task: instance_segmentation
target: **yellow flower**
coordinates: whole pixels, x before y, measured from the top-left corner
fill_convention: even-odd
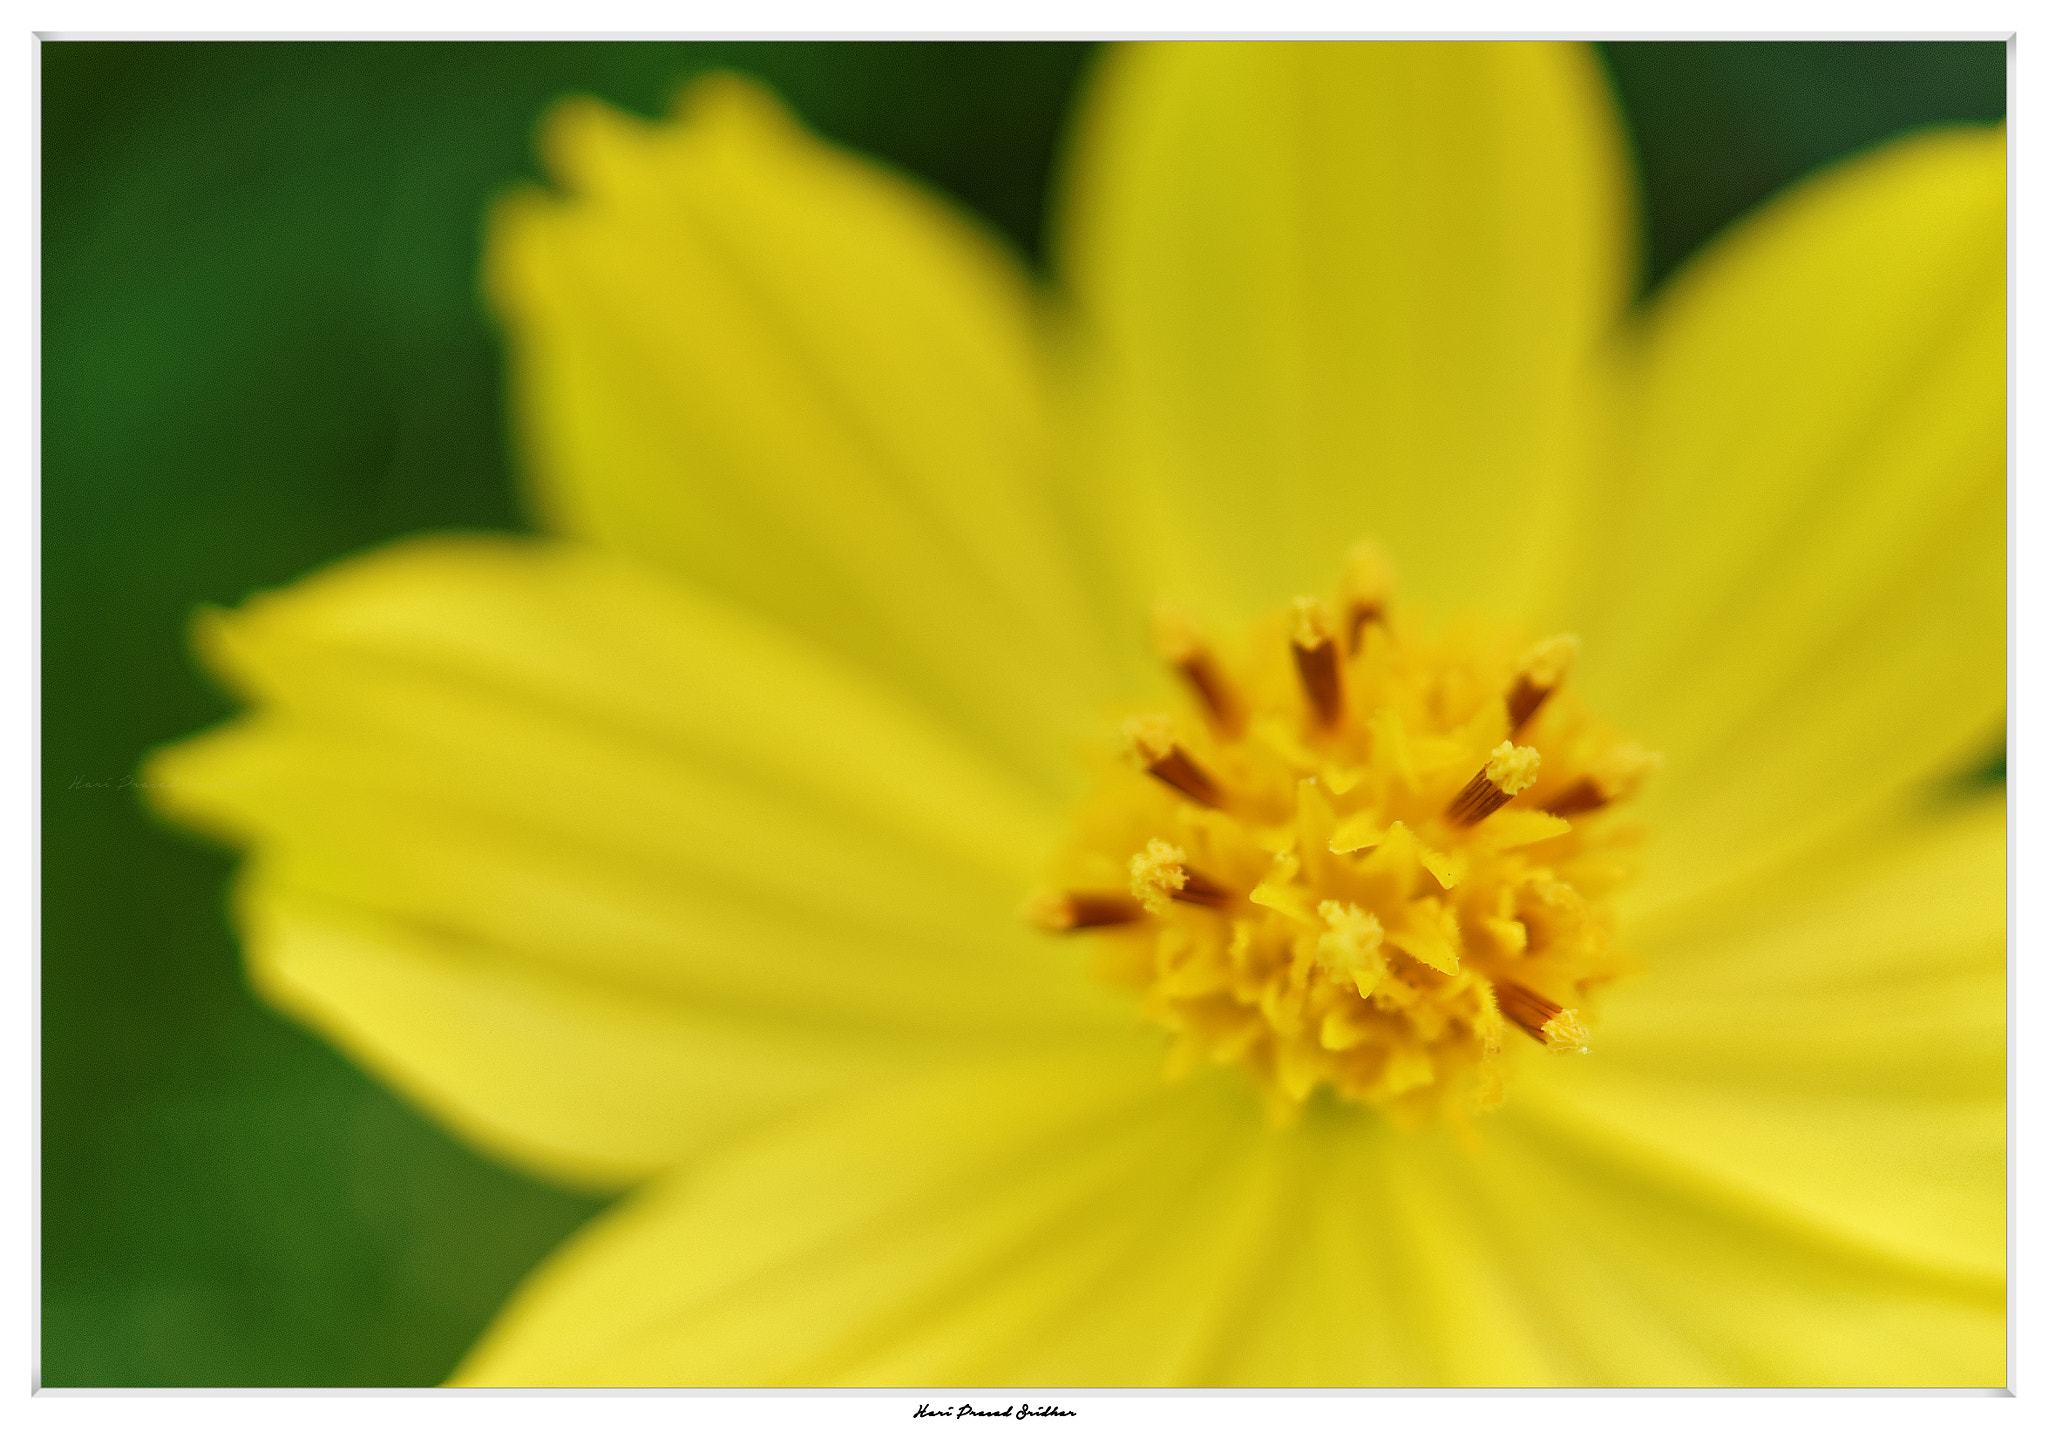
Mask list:
[[[2004,1380],[2003,805],[1937,791],[1997,730],[2003,696],[2004,136],[1961,129],[1906,139],[1807,181],[1719,241],[1637,318],[1626,315],[1628,197],[1614,116],[1591,62],[1570,46],[1152,45],[1114,54],[1092,91],[1066,192],[1061,307],[1044,301],[988,237],[901,178],[820,144],[736,80],[698,86],[672,125],[567,104],[546,129],[562,197],[521,196],[495,215],[488,279],[509,329],[536,504],[555,539],[427,538],[361,558],[200,623],[203,652],[252,706],[240,721],[162,753],[151,775],[164,809],[249,848],[235,903],[254,983],[476,1142],[545,1176],[637,1190],[538,1270],[464,1365],[461,1381],[548,1384],[1995,1384]],[[1339,578],[1362,536],[1394,560],[1406,631],[1475,611],[1485,630],[1580,636],[1570,697],[1667,761],[1631,807],[1652,836],[1615,922],[1631,970],[1587,1006],[1592,1055],[1548,1058],[1526,1037],[1500,1052],[1501,1109],[1404,1128],[1370,1104],[1396,1084],[1273,1082],[1307,1112],[1275,1126],[1248,1061],[1169,1080],[1162,1032],[1088,966],[1116,933],[1050,938],[1013,914],[1056,868],[1088,766],[1124,715],[1174,708],[1145,624],[1161,595],[1227,633]],[[1429,934],[1309,886],[1319,839],[1277,844],[1260,916],[1301,919],[1302,978],[1351,979],[1360,998]],[[1136,839],[1141,887],[1190,920],[1187,848]],[[1587,1030],[1471,992],[1474,1058],[1495,1006],[1537,1033]],[[1445,961],[1484,921],[1433,900]],[[1510,741],[1496,768],[1502,799],[1539,777]],[[1324,617],[1304,606],[1297,652],[1321,649]],[[1440,818],[1483,829],[1485,789]],[[1138,727],[1141,766],[1175,747]],[[1392,844],[1354,819],[1338,843]]]

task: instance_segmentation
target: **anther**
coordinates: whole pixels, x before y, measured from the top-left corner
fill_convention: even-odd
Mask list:
[[[1517,983],[1503,980],[1494,984],[1495,1001],[1503,1014],[1552,1051],[1585,1053],[1590,1050],[1588,1031],[1575,1012]]]
[[[1191,758],[1175,739],[1171,721],[1161,716],[1144,716],[1127,721],[1124,728],[1127,755],[1138,767],[1183,795],[1210,808],[1222,808],[1220,789],[1214,779]]]
[[[1158,839],[1150,841],[1145,851],[1131,856],[1131,893],[1151,912],[1162,914],[1173,901],[1215,908],[1223,907],[1232,900],[1228,890],[1187,865],[1185,851]]]
[[[1122,892],[1083,891],[1056,893],[1038,893],[1029,898],[1022,909],[1023,919],[1044,931],[1061,933],[1130,923],[1143,916],[1142,906],[1133,898]]]
[[[1327,609],[1312,596],[1295,599],[1291,617],[1291,646],[1297,672],[1318,724],[1325,728],[1336,726],[1342,714],[1343,699],[1338,650]]]
[[[1153,619],[1154,645],[1188,685],[1212,727],[1221,735],[1233,737],[1243,728],[1244,711],[1234,689],[1206,645],[1193,618],[1179,607],[1163,604],[1155,608]]]
[[[1560,635],[1541,641],[1525,654],[1518,666],[1516,677],[1506,698],[1511,734],[1521,730],[1565,679],[1578,654],[1579,642],[1575,635]]]
[[[1661,757],[1633,744],[1618,747],[1607,753],[1586,775],[1575,781],[1545,805],[1546,812],[1562,816],[1589,813],[1632,795],[1661,764]]]
[[[1392,593],[1393,579],[1391,569],[1378,547],[1363,542],[1350,551],[1341,587],[1346,653],[1356,653],[1361,645],[1365,628],[1373,623],[1384,624]]]
[[[1504,741],[1492,751],[1485,767],[1470,780],[1446,809],[1446,816],[1454,823],[1467,826],[1476,825],[1535,782],[1540,756],[1534,748],[1514,745],[1511,741]]]

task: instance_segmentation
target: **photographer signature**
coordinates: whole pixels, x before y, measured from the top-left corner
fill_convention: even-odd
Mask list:
[[[1000,1409],[977,1409],[970,1402],[958,1405],[934,1407],[929,1404],[919,1404],[912,1417],[1006,1417],[1020,1420],[1031,1417],[1076,1417],[1077,1412],[1064,1409],[1054,1405],[1037,1406],[1021,1403]]]

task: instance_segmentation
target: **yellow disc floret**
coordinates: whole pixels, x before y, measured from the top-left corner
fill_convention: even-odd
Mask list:
[[[1570,635],[1531,643],[1466,626],[1428,635],[1396,620],[1385,561],[1368,550],[1355,556],[1333,606],[1305,597],[1255,631],[1236,653],[1218,650],[1183,611],[1163,611],[1155,626],[1162,654],[1190,695],[1192,716],[1142,715],[1122,727],[1122,768],[1107,773],[1060,868],[1062,892],[1038,896],[1031,917],[1050,931],[1093,930],[1103,977],[1138,994],[1145,1014],[1172,1034],[1170,1065],[1185,1071],[1210,1060],[1246,1069],[1284,1119],[1324,1088],[1341,1099],[1380,1108],[1405,1124],[1500,1102],[1510,1027],[1553,1052],[1588,1051],[1585,1009],[1591,990],[1621,971],[1608,904],[1624,877],[1634,832],[1608,813],[1652,772],[1656,759],[1585,716],[1565,686],[1579,647]]]

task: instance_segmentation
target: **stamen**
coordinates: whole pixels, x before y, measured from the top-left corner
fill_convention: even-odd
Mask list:
[[[1083,891],[1035,894],[1025,903],[1022,914],[1026,921],[1048,932],[1061,933],[1134,922],[1144,915],[1141,904],[1122,892]]]
[[[1211,808],[1222,808],[1220,789],[1214,779],[1191,758],[1175,739],[1171,721],[1161,716],[1146,716],[1127,721],[1124,730],[1128,757],[1146,772],[1196,802]]]
[[[1469,826],[1477,824],[1535,782],[1540,756],[1534,748],[1504,741],[1493,750],[1486,766],[1468,782],[1446,810],[1446,816],[1454,823]]]
[[[1180,607],[1162,604],[1154,610],[1153,627],[1155,646],[1189,686],[1213,728],[1220,734],[1233,738],[1243,729],[1244,709],[1229,681],[1208,648],[1194,619]]]
[[[1325,728],[1335,727],[1342,715],[1343,701],[1338,648],[1333,637],[1329,613],[1321,602],[1312,597],[1302,597],[1295,600],[1292,611],[1291,645],[1297,672],[1318,724]]]
[[[1345,651],[1355,654],[1360,647],[1365,627],[1370,624],[1384,624],[1393,586],[1392,569],[1377,546],[1363,543],[1352,548],[1342,582],[1341,595],[1345,617]]]
[[[1517,983],[1503,980],[1494,984],[1495,999],[1502,1013],[1551,1051],[1585,1053],[1590,1051],[1590,1035],[1575,1012]]]
[[[1170,900],[1220,909],[1231,901],[1229,892],[1210,878],[1188,867],[1184,850],[1154,838],[1144,852],[1133,855],[1130,862],[1132,894],[1151,912],[1164,913]]]
[[[1507,695],[1507,707],[1511,734],[1519,732],[1563,682],[1577,656],[1580,641],[1573,635],[1560,635],[1541,641],[1525,654],[1518,667],[1516,678]]]
[[[1661,765],[1661,756],[1631,744],[1617,747],[1600,760],[1587,774],[1569,786],[1545,806],[1546,811],[1561,816],[1589,813],[1634,794]]]

